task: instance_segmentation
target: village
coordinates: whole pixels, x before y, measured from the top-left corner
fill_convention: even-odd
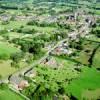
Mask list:
[[[8,9],[0,8],[0,66],[0,84],[7,84],[10,89],[17,94],[23,98],[18,100],[41,100],[37,97],[49,98],[48,93],[53,93],[53,98],[66,98],[63,100],[80,100],[80,99],[84,100],[84,98],[87,100],[99,100],[100,96],[99,93],[100,85],[95,86],[99,81],[100,77],[95,76],[100,74],[100,32],[100,15],[96,14],[91,14],[90,9],[86,6],[89,11],[83,8],[79,5],[69,4],[57,3],[56,4],[52,2],[50,4],[45,2],[41,3],[37,3],[30,6],[27,5],[27,9],[24,9],[24,7],[16,9]],[[83,76],[87,75],[85,79],[86,81],[90,80],[90,82],[94,82],[90,87],[88,87],[89,83],[85,86],[81,87],[85,92],[79,92],[78,95],[73,91],[74,86],[77,82],[75,84],[75,79],[79,81],[85,83],[81,79],[82,74]],[[95,77],[95,83],[90,76],[93,71],[95,75],[91,77]],[[87,90],[89,95],[93,92],[93,97],[85,95]],[[96,96],[94,91],[90,91],[94,89],[96,92]],[[1,8],[4,5],[1,3]],[[38,99],[33,99],[36,97]],[[45,93],[45,97],[43,96]],[[17,99],[12,99],[15,100]]]

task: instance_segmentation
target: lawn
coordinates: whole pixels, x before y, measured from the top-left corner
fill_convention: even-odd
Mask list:
[[[79,100],[83,99],[82,98],[82,94],[85,92],[83,91],[90,90],[90,91],[93,90],[91,91],[98,89],[100,89],[100,83],[99,85],[100,81],[100,72],[99,72],[94,68],[88,68],[86,67],[82,69],[82,73],[81,73],[79,78],[75,80],[72,80],[71,82],[66,89],[66,92],[73,95],[75,97]],[[92,100],[97,100],[95,98]],[[84,99],[87,100],[89,99]]]
[[[25,99],[15,93],[8,89],[5,89],[1,90],[0,88],[0,100],[25,100]]]

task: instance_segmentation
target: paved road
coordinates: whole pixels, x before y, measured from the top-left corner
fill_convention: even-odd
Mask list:
[[[51,53],[52,51],[53,50],[57,47],[64,42],[68,40],[69,39],[64,39],[60,41],[52,48],[40,59],[33,63],[29,66],[25,68],[21,69],[23,70],[18,71],[10,77],[10,82],[13,84],[18,84],[20,82],[18,81],[24,80],[20,78],[19,75],[24,75],[31,70],[32,70],[33,67],[39,64],[45,60],[49,55],[50,51]]]
[[[24,75],[25,74],[30,71],[33,67],[42,62],[48,57],[50,52],[51,52],[57,47],[64,42],[70,40],[68,38],[64,39],[60,41],[52,48],[40,59],[33,63],[29,66],[19,71],[12,75],[13,80],[15,77],[19,77],[20,74]],[[89,27],[86,27],[82,26],[85,28],[81,28],[79,32],[77,30],[73,31],[77,34],[77,33],[80,34],[80,33],[84,34],[88,28]],[[84,29],[84,33],[82,32]],[[70,33],[69,32],[69,34],[70,34]]]
[[[52,51],[53,50],[57,47],[64,42],[68,40],[69,39],[64,39],[60,41],[52,48],[40,59],[33,63],[29,66],[15,73],[14,75],[19,74],[23,74],[28,70],[32,68],[36,65],[40,63],[46,59],[49,55],[50,51],[51,53]]]
[[[22,74],[24,75],[24,73],[31,69],[35,66],[40,63],[48,57],[50,52],[52,52],[52,50],[53,50],[61,44],[66,41],[68,41],[68,38],[64,39],[60,41],[52,48],[40,59],[35,62],[29,66],[25,68],[21,69],[23,70],[17,71],[14,75],[13,73],[12,77],[16,76],[20,76],[18,75]],[[7,78],[6,78],[1,81],[0,82],[2,82],[3,80],[3,82],[7,81]],[[84,31],[85,31],[89,28],[87,27],[85,27]],[[82,28],[79,33],[78,31],[79,35],[82,31]],[[41,34],[37,34],[36,36],[40,35]],[[77,29],[76,31],[73,31],[77,33]],[[85,33],[86,32],[84,32],[84,33]],[[69,32],[69,34],[70,34],[70,33]],[[83,33],[82,32],[82,34],[83,34]]]

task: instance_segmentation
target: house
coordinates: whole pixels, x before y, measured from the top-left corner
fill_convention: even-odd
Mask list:
[[[48,23],[52,23],[57,22],[57,16],[50,16],[44,20]]]
[[[64,43],[64,44],[61,45],[56,48],[52,53],[52,54],[56,55],[67,54],[68,54],[68,55],[72,53],[72,51],[67,48],[68,46],[68,45]]]
[[[27,77],[28,77],[32,78],[36,76],[36,71],[34,71],[33,69],[31,70],[24,75]]]
[[[72,40],[76,40],[77,38],[78,32],[76,33],[77,32],[73,32],[69,34],[68,33],[68,38],[70,38]]]
[[[11,84],[12,84],[15,89],[19,90],[23,90],[24,88],[29,86],[28,81],[18,75],[14,75],[10,77],[9,80]]]
[[[18,89],[21,90],[25,89],[24,88],[29,86],[28,82],[26,80],[22,80],[18,85]]]
[[[5,21],[9,21],[11,19],[11,15],[9,14],[1,14],[0,16],[0,20]]]

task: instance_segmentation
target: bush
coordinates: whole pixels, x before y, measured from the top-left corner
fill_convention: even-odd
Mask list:
[[[0,31],[0,35],[6,34],[8,31],[5,29],[1,30]]]
[[[100,28],[96,27],[97,28],[92,29],[91,33],[97,35],[95,36],[100,37]]]
[[[4,21],[3,20],[2,25],[6,25],[9,24],[9,21]]]
[[[0,89],[8,89],[8,84],[2,83],[0,85]]]
[[[10,56],[10,57],[13,61],[17,63],[24,57],[24,53],[22,52],[18,52],[20,53],[15,53]]]

